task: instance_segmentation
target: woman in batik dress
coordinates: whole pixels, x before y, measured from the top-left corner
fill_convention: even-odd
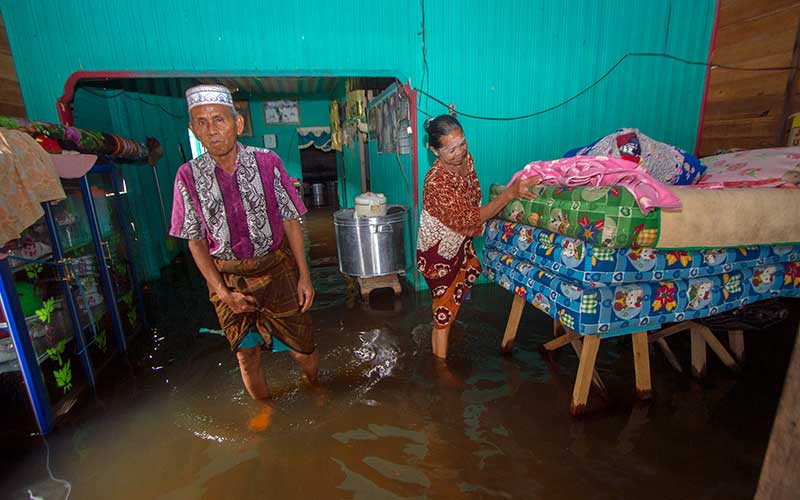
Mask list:
[[[438,358],[446,358],[450,328],[466,295],[481,272],[481,266],[473,247],[472,238],[482,234],[485,221],[495,216],[514,198],[532,198],[529,188],[536,183],[536,178],[516,182],[488,204],[481,206],[481,192],[473,161],[460,123],[451,115],[442,115],[426,122],[425,127],[428,137],[428,146],[437,158],[425,178],[423,192],[423,208],[420,218],[417,247],[417,267],[427,282],[433,297],[433,318],[432,351]]]

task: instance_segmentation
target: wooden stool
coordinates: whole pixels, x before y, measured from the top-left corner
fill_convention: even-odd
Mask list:
[[[377,289],[386,288],[391,288],[394,292],[395,296],[400,296],[402,292],[402,288],[397,274],[389,274],[389,275],[365,278],[357,277],[357,281],[361,292],[362,300],[366,302],[369,301],[370,292]]]

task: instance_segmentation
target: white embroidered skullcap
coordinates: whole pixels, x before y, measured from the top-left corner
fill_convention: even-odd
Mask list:
[[[189,111],[194,107],[199,105],[216,104],[224,105],[233,108],[234,106],[232,95],[229,89],[221,85],[197,85],[186,90],[186,98]]]

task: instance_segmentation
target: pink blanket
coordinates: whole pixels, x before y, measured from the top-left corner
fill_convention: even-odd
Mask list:
[[[513,176],[509,185],[519,178],[527,179],[536,176],[542,185],[579,186],[619,186],[628,189],[634,196],[641,211],[646,214],[655,208],[678,210],[681,206],[680,199],[635,163],[627,160],[597,156],[567,157],[551,161],[539,161],[531,162]]]

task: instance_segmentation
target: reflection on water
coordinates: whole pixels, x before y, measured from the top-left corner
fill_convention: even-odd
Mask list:
[[[613,397],[609,406],[581,420],[570,419],[568,410],[576,364],[575,354],[564,348],[548,364],[535,349],[552,335],[548,320],[529,308],[523,316],[514,356],[501,356],[499,348],[511,297],[491,287],[477,287],[452,330],[450,356],[445,364],[430,356],[430,300],[426,294],[404,296],[400,301],[376,293],[373,305],[354,301],[348,284],[331,266],[314,269],[318,298],[314,313],[320,355],[320,388],[308,385],[287,353],[265,355],[263,367],[273,395],[267,428],[253,431],[247,425],[264,410],[245,393],[237,365],[224,337],[196,333],[216,324],[196,272],[190,282],[181,268],[154,292],[155,329],[130,353],[128,366],[103,376],[96,398],[73,411],[50,438],[52,472],[72,483],[72,499],[364,498],[368,499],[479,498],[582,498],[603,499],[670,498],[739,499],[753,496],[788,355],[791,330],[769,332],[776,342],[748,345],[750,365],[738,379],[711,363],[708,380],[698,383],[677,375],[654,353],[652,358],[656,398],[651,406],[635,404],[630,343],[625,339],[602,346],[597,366]],[[64,497],[65,487],[49,478],[42,439],[33,437],[14,447],[0,477],[1,497],[19,499]],[[676,354],[688,357],[688,345],[675,338]]]

